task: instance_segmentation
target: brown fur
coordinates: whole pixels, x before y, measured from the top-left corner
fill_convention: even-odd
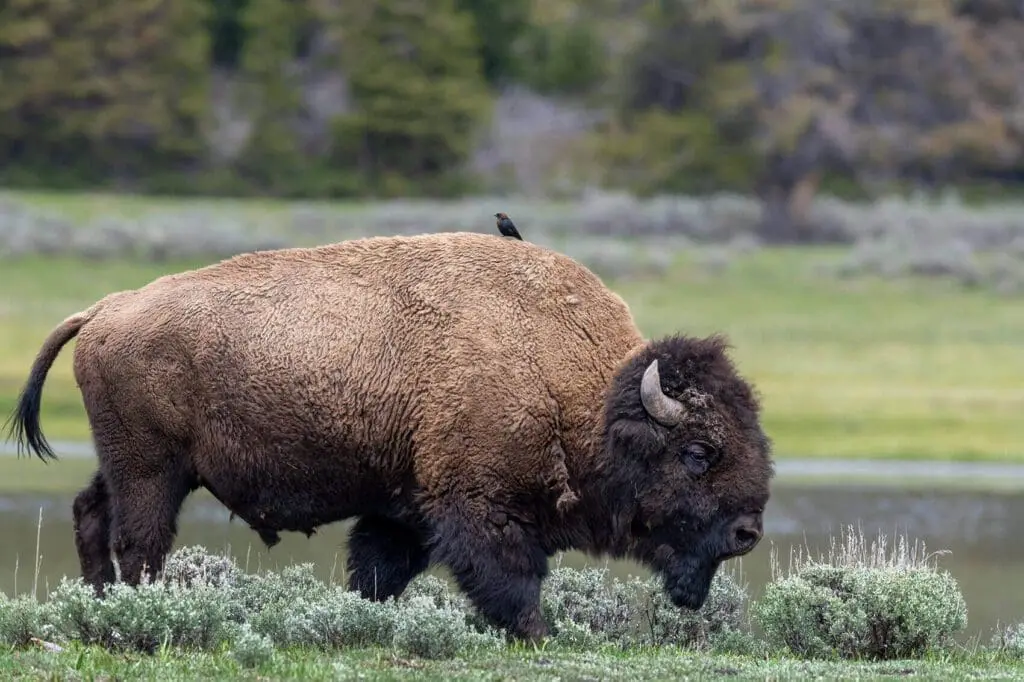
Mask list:
[[[357,240],[311,249],[291,249],[242,255],[205,268],[163,277],[138,290],[115,293],[62,323],[44,342],[15,415],[16,436],[41,456],[50,453],[37,423],[43,379],[61,347],[78,333],[73,363],[99,456],[99,472],[75,501],[76,538],[84,577],[99,589],[114,577],[107,544],[111,540],[125,580],[135,585],[144,569],[156,573],[173,542],[180,505],[191,491],[203,486],[273,546],[280,531],[312,532],[322,524],[359,516],[350,536],[350,586],[372,599],[396,595],[432,561],[446,563],[482,612],[517,635],[533,638],[548,633],[537,606],[548,555],[568,549],[638,558],[662,573],[677,604],[700,606],[719,561],[748,550],[758,541],[772,466],[753,391],[735,374],[721,339],[676,337],[645,343],[624,302],[577,262],[539,246],[489,235],[451,233]],[[640,378],[655,357],[660,363],[661,387],[688,407],[686,420],[669,428],[653,420],[640,399]],[[699,440],[716,447],[706,462],[686,449]]]

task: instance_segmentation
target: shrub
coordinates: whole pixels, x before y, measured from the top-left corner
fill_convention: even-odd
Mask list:
[[[277,644],[287,644],[295,641],[286,627],[294,624],[285,618],[294,607],[311,603],[326,591],[325,586],[314,576],[312,564],[306,563],[286,567],[281,572],[246,576],[237,587],[233,596],[255,633],[267,636]]]
[[[710,271],[728,266],[735,255],[759,248],[760,203],[753,198],[732,194],[716,194],[705,197],[663,196],[641,199],[622,192],[588,192],[570,203],[518,198],[475,197],[456,201],[400,200],[371,202],[342,209],[299,202],[272,210],[252,211],[245,204],[204,207],[186,205],[127,211],[105,206],[102,218],[80,219],[0,198],[0,259],[31,255],[73,255],[96,259],[128,258],[145,261],[212,260],[254,250],[327,243],[362,236],[458,231],[497,234],[492,215],[498,210],[508,210],[526,240],[566,253],[605,278],[627,278],[661,274],[671,270],[678,254],[696,253],[698,262]],[[825,277],[927,278],[964,287],[982,287],[1008,295],[1024,294],[1024,222],[1020,208],[1013,204],[970,207],[951,197],[939,202],[889,198],[870,203],[854,203],[821,196],[810,207],[811,240],[847,244],[846,256],[819,271]]]
[[[431,596],[420,595],[404,600],[396,618],[392,642],[397,651],[423,658],[436,659],[449,658],[464,650],[485,646],[498,647],[502,641],[492,634],[477,633],[471,627],[464,612],[450,605],[439,607]]]
[[[492,631],[474,632],[469,614],[469,603],[459,594],[449,592],[443,582],[432,576],[420,576],[399,599],[377,602],[364,599],[357,593],[338,587],[328,587],[316,578],[311,563],[286,567],[279,573],[252,576],[241,574],[233,586],[227,585],[228,597],[225,601],[234,604],[245,615],[244,632],[251,633],[249,645],[256,648],[255,637],[261,637],[275,645],[285,647],[314,647],[322,649],[375,646],[392,646],[407,653],[424,657],[445,658],[465,649],[499,641]],[[198,563],[210,564],[212,559],[206,558]]]
[[[185,587],[196,585],[227,586],[232,587],[237,586],[243,578],[243,572],[230,557],[208,553],[204,546],[197,545],[181,548],[171,553],[165,562],[163,573],[164,580]]]
[[[38,601],[30,596],[24,595],[13,598],[0,594],[0,644],[18,647],[25,646],[34,638],[46,639],[52,632],[52,628],[49,624],[48,605]]]
[[[96,258],[129,258],[150,261],[222,258],[252,250],[327,243],[360,236],[457,231],[497,234],[492,215],[497,210],[508,210],[526,240],[568,254],[607,279],[655,276],[671,270],[678,254],[692,252],[705,270],[728,268],[735,256],[761,247],[757,232],[761,208],[752,198],[726,194],[705,197],[658,197],[643,200],[623,193],[592,192],[572,204],[482,197],[449,202],[400,200],[376,202],[342,210],[300,203],[256,214],[244,208],[158,208],[129,215],[108,211],[101,220],[81,222],[8,201],[0,201],[0,257],[61,254]],[[813,203],[809,217],[818,241],[843,242],[851,246],[845,257],[821,270],[824,277],[925,277],[962,286],[983,287],[1009,295],[1024,293],[1024,223],[1016,206],[969,208],[951,200],[938,204],[890,199],[869,204],[855,204],[824,197]]]
[[[573,240],[566,242],[562,248],[556,248],[570,257],[585,265],[601,278],[610,279],[631,279],[640,277],[662,275],[670,269],[674,259],[674,248],[663,249],[625,243],[621,240],[598,237],[593,237],[583,240]]]
[[[747,595],[745,588],[738,583],[731,572],[720,570],[714,578],[708,598],[703,607],[696,611],[680,608],[671,603],[659,578],[634,578],[624,581],[608,580],[607,569],[591,568],[580,570],[556,567],[547,579],[542,590],[542,613],[552,626],[557,641],[570,646],[592,646],[606,641],[624,646],[636,644],[657,646],[672,645],[696,648],[709,647],[718,636],[738,631]]]
[[[885,539],[881,537],[867,547],[861,534],[850,530],[838,548],[834,544],[827,558],[814,559],[801,553],[795,555],[787,575],[781,575],[777,561],[773,562],[773,582],[767,586],[763,597],[755,606],[753,612],[770,643],[786,647],[796,655],[812,658],[828,657],[886,659],[915,657],[947,645],[954,634],[966,627],[966,606],[954,577],[930,564],[921,547],[908,548],[905,538],[901,538],[894,553],[887,553]]]
[[[501,630],[491,625],[460,590],[450,588],[448,583],[434,575],[422,574],[411,582],[399,598],[398,603],[402,604],[418,597],[424,597],[432,601],[437,608],[453,608],[465,614],[467,624],[478,634],[500,639],[503,635]]]
[[[656,646],[673,645],[695,648],[704,648],[722,643],[731,638],[734,646],[738,646],[738,641],[734,634],[740,632],[748,595],[744,585],[739,583],[731,572],[720,569],[712,582],[708,597],[704,605],[696,611],[676,607],[665,592],[660,582],[655,580],[633,582],[634,598],[639,610],[640,620],[636,640],[642,643]]]
[[[85,644],[99,644],[110,649],[152,652],[162,645],[169,645],[185,649],[209,650],[226,640],[229,634],[229,613],[230,601],[218,588],[207,585],[196,585],[186,588],[173,583],[143,583],[134,588],[120,582],[107,587],[104,599],[97,599],[92,588],[79,579],[64,578],[49,599],[54,627],[64,638],[77,640]]]
[[[269,662],[273,658],[275,649],[273,642],[269,637],[255,633],[246,623],[238,628],[231,646],[231,654],[239,664],[245,667],[254,667]]]
[[[346,591],[340,588],[321,588],[319,593],[306,595],[282,605],[286,607],[279,614],[276,609],[263,611],[270,617],[259,619],[263,629],[271,619],[279,622],[279,629],[271,628],[269,633],[277,644],[284,646],[312,646],[323,649],[370,646],[390,641],[398,616],[394,602],[375,602],[362,598],[358,593]]]
[[[406,602],[417,597],[423,597],[429,599],[438,608],[453,608],[469,612],[473,608],[468,600],[461,592],[450,589],[447,583],[436,576],[428,574],[422,574],[413,579],[399,598],[399,602]]]
[[[379,646],[406,655],[435,659],[504,646],[505,634],[486,624],[463,594],[435,576],[420,575],[399,598],[374,603],[342,588],[328,586],[314,576],[311,564],[292,565],[277,573],[250,576],[228,558],[208,554],[199,546],[176,551],[168,560],[164,580],[134,588],[115,583],[102,600],[80,579],[62,581],[45,602],[0,596],[0,644],[23,647],[35,638],[51,641],[77,641],[123,651],[153,652],[160,646],[207,651],[225,649],[243,666],[258,666],[272,659],[275,647],[315,647],[323,650]],[[606,568],[554,568],[542,587],[541,611],[552,627],[556,644],[575,649],[603,646],[676,646],[734,654],[761,655],[778,646],[804,657],[911,658],[942,647],[966,624],[966,608],[954,578],[934,568],[920,550],[901,539],[896,552],[887,553],[884,538],[867,546],[861,536],[850,534],[824,558],[812,559],[798,552],[785,576],[773,560],[773,581],[752,611],[768,639],[759,642],[743,627],[747,591],[730,570],[718,571],[704,607],[696,611],[674,607],[657,577],[611,580]],[[994,643],[1006,654],[1024,658],[1024,623],[999,632]]]
[[[150,262],[160,262],[179,259],[223,258],[247,251],[287,246],[288,240],[276,235],[268,224],[245,219],[245,216],[228,216],[187,209],[154,211],[139,220],[113,214],[81,223],[60,215],[29,208],[16,203],[0,201],[0,257],[9,258],[30,255],[73,255],[96,260],[127,258]]]
[[[541,596],[541,606],[542,614],[553,629],[556,640],[569,645],[589,647],[604,641],[624,642],[631,633],[631,627],[637,613],[626,585],[621,581],[607,581],[607,569],[587,568],[580,571],[568,568],[559,567],[551,571],[543,584]]]
[[[889,199],[862,206],[852,205],[844,209],[849,221],[859,224],[855,246],[833,272],[840,276],[874,275],[887,278],[915,276],[939,279],[970,287],[982,286],[1006,294],[1024,293],[1024,254],[1019,244],[1024,244],[1024,227],[1018,207],[994,204],[983,207],[967,207],[954,197],[948,197],[934,205],[920,200],[903,200]]]
[[[502,647],[505,633],[487,623],[462,593],[434,575],[419,575],[399,598],[375,603],[340,587],[329,587],[315,577],[311,563],[290,566],[277,573],[254,575],[243,572],[231,558],[209,554],[201,547],[186,547],[169,555],[162,580],[133,588],[121,583],[110,586],[102,600],[80,579],[64,579],[44,604],[28,598],[0,599],[0,641],[22,647],[34,637],[97,644],[113,650],[151,652],[164,645],[185,649],[214,650],[225,644],[242,665],[258,665],[274,646],[331,649],[380,646],[423,658],[447,658],[461,652]],[[740,619],[747,592],[728,571],[718,572],[706,604],[697,612],[672,606],[658,578],[613,580],[603,568],[572,569],[558,567],[552,572],[542,587],[541,611],[553,628],[556,642],[574,648],[610,643],[618,645],[673,645],[702,648],[713,646],[733,651],[752,648],[739,634]]]
[[[46,603],[25,596],[13,600],[0,594],[0,643],[23,647],[34,638],[98,645],[117,651],[155,652],[159,647],[212,651],[227,645],[232,656],[244,666],[256,666],[271,659],[275,646],[332,649],[379,646],[426,658],[447,658],[465,650],[500,647],[503,640],[493,628],[475,628],[468,603],[460,594],[450,593],[441,580],[423,575],[401,599],[376,602],[361,598],[358,593],[326,585],[314,576],[311,563],[290,566],[278,573],[256,575],[244,574],[230,558],[208,554],[200,546],[180,549],[169,557],[163,580],[131,587],[121,582],[108,587],[102,600],[79,578],[62,580]]]
[[[997,632],[993,639],[993,646],[1003,653],[1011,657],[1024,660],[1024,621],[1007,627]]]

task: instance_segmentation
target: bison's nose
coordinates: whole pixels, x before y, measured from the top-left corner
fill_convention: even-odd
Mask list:
[[[729,536],[733,546],[733,550],[736,555],[745,554],[752,550],[758,543],[763,535],[762,520],[762,514],[745,514],[738,517],[731,526]]]

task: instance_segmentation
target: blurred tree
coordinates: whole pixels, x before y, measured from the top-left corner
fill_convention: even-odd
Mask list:
[[[218,67],[233,68],[238,67],[243,51],[247,33],[244,19],[250,0],[208,0],[212,9],[209,13],[208,24],[211,37],[211,55],[213,64]]]
[[[203,151],[202,128],[207,109],[208,41],[205,0],[135,0],[126,3],[113,0],[8,0],[0,5],[0,151],[9,167],[33,168],[37,176],[75,168],[80,176],[94,181],[107,175],[129,184],[159,167],[168,170],[198,161]]]
[[[631,136],[651,138],[634,149],[655,151],[661,142],[670,142],[654,165],[661,171],[665,186],[684,184],[677,175],[709,174],[718,180],[737,179],[729,158],[751,161],[751,180],[765,203],[761,235],[773,243],[806,239],[807,210],[823,174],[835,170],[853,174],[863,186],[909,177],[929,183],[955,182],[978,170],[1020,165],[1024,124],[1024,23],[1007,10],[993,23],[979,20],[1001,7],[998,2],[944,0],[655,0],[644,7],[647,30],[625,71],[618,134],[609,137],[609,158],[625,155],[634,165],[642,159],[628,152]],[[653,115],[658,111],[672,115],[671,122]]]
[[[641,38],[627,51],[620,71],[617,104],[618,116],[598,129],[595,141],[599,157],[609,166],[608,180],[613,184],[623,184],[644,195],[663,192],[682,193],[702,193],[724,188],[748,189],[752,184],[753,167],[759,160],[744,143],[736,144],[733,137],[738,122],[720,117],[711,107],[715,92],[726,85],[732,92],[743,91],[745,76],[742,61],[732,65],[728,60],[737,50],[722,27],[713,22],[700,22],[698,4],[674,0],[650,0],[630,9],[642,24]]]
[[[307,177],[308,160],[302,153],[296,129],[296,122],[303,112],[301,85],[294,76],[296,61],[304,50],[308,27],[316,21],[312,7],[304,0],[249,0],[240,22],[246,39],[240,58],[242,109],[253,127],[235,166],[247,181],[253,182],[271,194],[288,194],[293,183]]]
[[[240,177],[252,190],[282,195],[449,192],[466,179],[458,176],[489,112],[489,86],[517,82],[556,97],[614,98],[614,116],[593,136],[600,155],[585,170],[607,167],[604,181],[643,193],[754,190],[763,198],[762,236],[776,242],[807,239],[810,203],[820,184],[839,175],[867,189],[909,183],[929,187],[990,177],[1024,180],[1024,2],[1008,0],[593,0],[585,5],[575,0],[224,0],[1,0],[0,10],[0,177],[8,181],[21,170],[52,185],[60,173],[96,183],[113,179],[139,187],[178,174],[190,186],[196,176],[179,172],[205,166],[229,187]]]
[[[958,16],[968,17],[982,24],[994,24],[1006,19],[1018,21],[1024,20],[1024,4],[1018,0],[956,0],[953,4],[955,12]]]
[[[565,96],[581,95],[593,89],[608,76],[608,61],[605,45],[594,21],[579,17],[543,24],[535,24],[525,33],[520,54],[521,63],[525,65],[517,74],[518,80],[541,93]]]
[[[497,85],[510,81],[519,80],[529,68],[529,64],[524,63],[518,49],[522,40],[532,27],[530,0],[456,0],[454,7],[456,11],[470,17],[473,23],[473,31],[477,37],[477,50],[480,57],[482,73],[490,84]]]
[[[337,118],[332,163],[338,169],[357,169],[377,192],[390,195],[450,192],[455,177],[470,153],[478,127],[489,111],[490,99],[482,72],[472,16],[458,10],[453,0],[377,0],[365,3],[324,1],[322,17],[340,48],[341,68],[346,74],[355,110]]]

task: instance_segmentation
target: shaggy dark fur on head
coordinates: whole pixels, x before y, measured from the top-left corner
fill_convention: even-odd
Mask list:
[[[717,404],[726,407],[743,429],[744,434],[756,443],[770,466],[770,441],[762,429],[759,420],[760,402],[751,385],[739,375],[728,354],[730,346],[725,336],[716,334],[706,337],[675,335],[653,341],[630,361],[617,376],[606,406],[606,426],[622,419],[626,419],[655,424],[642,405],[638,391],[644,373],[651,361],[658,359],[662,387],[668,395],[678,397],[688,388],[701,390],[711,395]]]
[[[699,606],[705,597],[720,561],[752,549],[738,538],[760,538],[761,515],[769,497],[768,484],[773,475],[770,441],[759,424],[759,402],[751,386],[740,377],[727,354],[728,344],[722,336],[697,338],[679,335],[651,342],[618,372],[606,402],[602,493],[617,519],[607,546],[615,554],[633,556],[664,576],[669,593],[678,605]],[[687,418],[671,427],[658,423],[645,409],[639,392],[644,372],[654,359],[658,360],[663,393],[687,405]]]

